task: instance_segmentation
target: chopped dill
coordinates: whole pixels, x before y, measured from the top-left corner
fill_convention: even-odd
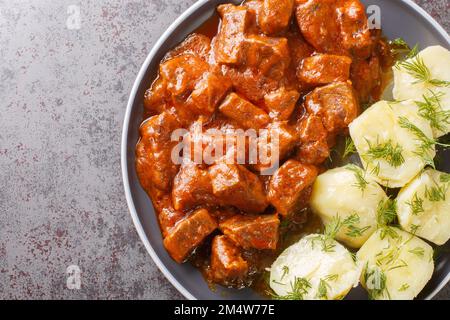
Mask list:
[[[450,124],[450,110],[443,110],[441,106],[441,101],[444,94],[441,92],[436,94],[436,93],[430,90],[430,96],[423,95],[423,101],[415,101],[415,103],[419,108],[419,115],[430,122],[431,127],[437,130],[441,131],[445,131],[447,126]]]
[[[380,228],[380,239],[383,240],[387,237],[391,238],[392,239],[397,239],[400,237],[398,233],[392,228],[388,226],[384,226]]]
[[[374,146],[367,140],[368,145],[369,149],[366,154],[366,157],[372,160],[378,160],[382,159],[386,161],[390,165],[396,168],[402,165],[405,161],[405,160],[402,154],[403,148],[398,144],[394,146],[392,140],[388,140],[387,142],[383,143],[378,143]]]
[[[424,83],[432,85],[436,87],[450,87],[450,82],[445,80],[433,79],[430,71],[421,57],[418,56],[416,52],[413,51],[414,57],[410,57],[411,53],[408,55],[407,60],[397,63],[396,68],[398,69],[403,68],[409,74],[416,79],[416,83]]]
[[[356,148],[353,141],[351,137],[347,137],[345,141],[345,147],[344,151],[343,158],[346,158],[351,155],[355,153],[356,153]]]
[[[410,285],[406,283],[402,285],[398,290],[400,292],[406,291],[406,290],[410,288]]]
[[[410,252],[408,253],[411,253],[419,257],[419,258],[423,258],[424,256],[425,251],[424,250],[422,247],[417,247],[408,251]]]
[[[436,202],[445,201],[446,199],[447,186],[443,185],[442,186],[436,185],[434,186],[429,188],[427,185],[425,188],[425,197],[429,200],[433,202]]]
[[[407,267],[408,265],[404,260],[400,260],[399,262],[400,263],[394,266],[389,268],[388,271],[389,271],[401,268]]]
[[[380,201],[377,208],[377,221],[379,226],[386,226],[393,222],[396,219],[397,215],[397,205],[396,201],[389,198],[388,199]]]
[[[354,186],[361,190],[363,192],[369,184],[365,177],[365,172],[359,167],[355,165],[349,164],[351,165],[347,165],[346,168],[351,171],[354,172],[357,182],[354,184],[352,185]]]
[[[435,146],[438,145],[445,147],[445,148],[450,147],[450,145],[446,144],[440,143],[436,140],[427,136],[424,132],[405,117],[399,117],[399,123],[400,127],[408,130],[415,135],[417,140],[420,144],[415,152],[417,156],[421,157],[426,164],[431,166],[434,168],[435,166],[432,155],[435,149]]]
[[[381,168],[381,167],[380,163],[377,163],[377,165],[373,167],[371,171],[370,171],[372,175],[379,176]]]
[[[410,232],[412,235],[416,235],[416,234],[420,227],[419,225],[412,224],[410,228]]]
[[[445,183],[449,183],[450,181],[450,174],[446,173],[441,173],[440,178],[440,182]]]
[[[423,203],[423,199],[418,196],[417,191],[414,195],[412,200],[406,203],[411,209],[411,211],[413,215],[417,215],[424,212]]]
[[[394,247],[391,248],[387,250],[384,250],[380,252],[376,255],[377,258],[376,262],[377,266],[387,266],[391,265],[396,261],[399,256],[400,252],[399,252],[398,248]]]
[[[342,225],[347,227],[346,235],[354,238],[362,236],[364,232],[371,228],[368,226],[361,228],[357,226],[360,222],[360,218],[358,214],[354,213],[346,218],[343,222]]]
[[[289,267],[287,266],[283,266],[282,269],[283,273],[282,276],[280,280],[283,280],[285,276],[289,274]]]
[[[323,300],[328,300],[328,289],[331,289],[331,286],[325,280],[321,279],[320,278],[318,289],[317,298]]]
[[[309,289],[311,289],[311,285],[309,281],[307,279],[303,278],[298,278],[296,277],[293,282],[290,283],[291,287],[291,291],[289,292],[284,296],[280,296],[274,293],[271,294],[272,297],[277,300],[304,300],[304,296],[308,293]]]

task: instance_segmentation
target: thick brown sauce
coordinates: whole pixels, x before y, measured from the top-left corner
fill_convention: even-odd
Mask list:
[[[282,221],[280,227],[280,235],[279,244],[277,250],[273,251],[244,250],[242,254],[245,260],[249,261],[251,268],[246,286],[251,288],[264,297],[269,297],[270,288],[267,281],[269,273],[266,270],[286,248],[297,242],[305,236],[314,233],[321,233],[323,230],[323,225],[319,217],[313,214],[309,208],[287,220]],[[208,277],[210,253],[212,239],[220,232],[216,231],[208,237],[201,246],[196,249],[189,259],[189,262],[201,270],[209,284],[211,289],[215,290],[215,284],[210,282]],[[390,70],[395,60],[394,57],[386,57],[382,64],[383,73],[381,83],[372,93],[372,102],[377,101],[381,97],[385,87],[391,82],[392,78]],[[220,19],[218,14],[214,12],[214,15],[198,28],[195,32],[206,36],[211,39],[216,36],[220,25]],[[343,149],[343,137],[340,137],[338,142],[328,161],[323,166],[323,170],[329,169],[343,165],[346,162],[342,159]],[[290,30],[297,32],[298,28],[293,21]],[[148,114],[144,114],[146,119]]]

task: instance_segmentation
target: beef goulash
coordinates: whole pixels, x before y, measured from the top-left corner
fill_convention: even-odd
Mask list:
[[[389,44],[382,38],[380,30],[369,30],[364,6],[357,0],[251,0],[240,5],[224,4],[217,7],[218,17],[208,22],[166,55],[160,64],[158,75],[144,97],[144,120],[140,129],[140,139],[136,148],[136,168],[141,184],[151,198],[158,218],[167,251],[177,263],[190,262],[200,269],[209,283],[238,288],[253,286],[276,257],[287,245],[291,236],[299,238],[301,234],[307,233],[307,225],[314,225],[309,214],[309,200],[313,183],[322,171],[338,138],[348,136],[348,126],[361,112],[361,104],[378,100],[384,74],[391,66]],[[171,154],[176,142],[171,141],[171,133],[180,127],[190,131],[199,121],[205,130],[213,128],[225,133],[227,129],[266,129],[279,134],[280,166],[271,176],[260,175],[265,166],[260,163],[241,164],[224,161],[209,163],[184,162],[180,165],[171,161]],[[317,222],[314,231],[322,226]]]

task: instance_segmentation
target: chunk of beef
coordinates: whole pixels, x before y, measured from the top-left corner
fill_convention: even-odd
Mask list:
[[[219,162],[209,168],[209,173],[212,180],[212,185],[213,193],[220,203],[223,205],[235,206],[241,210],[250,213],[259,213],[264,211],[268,205],[264,190],[263,184],[256,175],[251,172],[241,165],[237,164],[228,164],[224,162]]]
[[[144,99],[144,107],[147,114],[151,116],[157,114],[161,113],[169,109],[171,104],[170,103],[170,96],[166,89],[166,84],[162,78],[158,77],[153,83],[151,87],[145,92]]]
[[[349,57],[326,54],[318,54],[304,59],[298,71],[298,76],[300,80],[309,84],[315,85],[328,84],[333,82],[346,81],[349,79],[350,72],[350,68],[352,61]]]
[[[229,118],[234,120],[238,123],[245,128],[250,128],[259,129],[265,126],[270,122],[270,118],[264,111],[241,97],[235,93],[230,93],[225,99],[219,107],[220,111]]]
[[[211,40],[206,36],[201,34],[193,33],[186,38],[183,42],[174,49],[167,54],[166,59],[171,59],[177,56],[187,54],[193,55],[197,57],[202,59],[203,61],[208,62],[209,60],[209,55],[211,48]]]
[[[344,48],[352,55],[366,58],[370,53],[371,48],[373,44],[372,41],[364,5],[358,0],[347,0],[343,1],[337,1],[337,20],[340,28],[341,42]]]
[[[311,85],[299,80],[297,75],[299,67],[301,66],[302,62],[305,58],[310,57],[314,53],[314,49],[303,37],[301,33],[294,29],[289,31],[286,35],[288,42],[290,53],[291,59],[291,63],[290,67],[286,70],[286,80],[289,85],[294,88],[301,93],[303,93],[311,90]]]
[[[222,19],[219,31],[214,41],[214,56],[217,63],[224,64],[239,64],[242,60],[242,55],[244,47],[244,43],[245,33],[251,18],[247,8],[243,6],[235,6],[231,4],[225,4],[218,7],[218,11]]]
[[[274,175],[269,185],[269,189],[268,198],[271,203],[278,211],[282,216],[288,216],[297,212],[303,209],[308,205],[310,194],[310,189],[318,174],[318,169],[314,166],[303,164],[294,160],[288,160],[284,165],[280,167]]]
[[[196,84],[194,89],[187,101],[191,111],[197,114],[202,115],[211,116],[214,112],[219,104],[230,90],[232,85],[230,80],[220,74],[213,72],[206,72],[200,80]]]
[[[330,147],[329,147],[326,139],[319,140],[305,143],[300,146],[297,154],[295,158],[301,162],[305,164],[316,165],[320,165],[326,160],[330,157]]]
[[[296,156],[296,159],[303,163],[307,164],[320,165],[330,156],[330,149],[327,141],[328,133],[323,124],[321,119],[314,115],[310,115],[306,114],[301,120],[299,124],[299,130],[301,145]]]
[[[309,113],[317,116],[321,118],[324,126],[328,132],[334,134],[346,129],[351,122],[359,115],[359,106],[351,84],[347,82],[338,82],[322,87],[316,89],[306,97],[305,105]]]
[[[336,17],[336,0],[296,0],[296,16],[299,27],[306,40],[319,52],[334,53],[345,53],[344,49],[340,47],[340,29]]]
[[[294,129],[290,127],[287,121],[281,122],[274,122],[268,125],[267,129],[261,133],[258,139],[258,154],[259,158],[258,162],[254,167],[254,169],[261,172],[272,168],[272,165],[278,165],[281,160],[285,159],[290,152],[294,149],[299,140]]]
[[[140,132],[141,137],[136,148],[136,169],[143,188],[148,191],[153,187],[166,191],[170,189],[171,183],[178,170],[178,166],[171,160],[171,153],[177,142],[171,141],[171,135],[174,130],[180,128],[180,124],[172,114],[165,112],[159,115],[149,118],[141,125]]]
[[[245,66],[257,69],[260,74],[270,78],[279,80],[284,77],[285,71],[288,67],[290,62],[289,48],[287,38],[276,38],[257,35],[248,35],[245,40]]]
[[[314,53],[315,49],[305,40],[301,33],[300,33],[294,29],[294,30],[288,32],[286,36],[287,36],[289,49],[292,62],[292,65],[295,67],[299,66],[304,59],[310,56]]]
[[[180,169],[174,180],[172,194],[173,207],[177,210],[185,210],[190,209],[199,205],[214,205],[217,201],[213,194],[212,183],[211,179],[207,170],[192,162],[184,163],[183,164]]]
[[[231,80],[235,91],[252,102],[256,103],[261,102],[266,94],[279,88],[280,84],[279,80],[262,75],[257,69],[243,66],[244,67],[237,68],[224,65],[222,67],[222,73]]]
[[[300,97],[300,93],[294,89],[287,89],[283,86],[277,90],[272,92],[265,95],[264,99],[266,108],[269,113],[269,117],[274,120],[282,121],[284,120],[288,120],[294,110],[297,102]]]
[[[368,102],[370,99],[374,90],[380,86],[381,82],[381,77],[382,71],[380,65],[379,58],[376,56],[374,56],[369,59],[365,60],[359,60],[355,61],[352,65],[351,72],[351,80],[356,92],[358,93],[359,100],[363,103]]]
[[[263,0],[262,10],[259,13],[259,25],[262,31],[267,34],[270,35],[278,33],[284,30],[288,27],[293,12],[294,6],[294,0]]]
[[[274,250],[277,248],[278,236],[278,232],[280,221],[277,214],[271,215],[251,216],[239,215],[235,216],[219,224],[219,227],[222,232],[237,244],[245,249],[255,249],[262,250],[267,249]]]
[[[217,223],[207,210],[203,209],[199,209],[183,220],[179,222],[164,240],[164,246],[174,260],[179,263],[185,262],[185,260],[195,248],[201,244],[203,240],[217,228]]]
[[[170,196],[165,193],[161,193],[163,194],[158,198],[152,197],[153,203],[157,212],[159,222],[163,237],[166,237],[179,221],[183,220],[187,216],[184,212],[179,210],[175,210],[172,205],[172,201]]]
[[[367,18],[364,7],[359,0],[296,0],[297,5],[296,14],[298,24],[305,39],[319,51],[321,52],[362,57],[367,57],[373,44],[370,35]]]
[[[208,71],[209,67],[208,64],[201,59],[193,55],[185,54],[173,58],[166,61],[160,65],[160,76],[166,83],[166,90],[172,95],[174,104],[176,105],[180,102],[184,103],[190,93],[194,90],[198,80],[202,78],[203,74]]]
[[[297,129],[299,133],[301,142],[304,143],[308,142],[312,142],[324,139],[326,140],[328,133],[323,124],[321,118],[315,115],[311,115],[306,113],[301,118]]]
[[[245,280],[249,270],[248,263],[242,257],[240,249],[229,239],[223,235],[215,237],[212,243],[211,254],[211,274],[214,282],[227,286],[241,286]]]

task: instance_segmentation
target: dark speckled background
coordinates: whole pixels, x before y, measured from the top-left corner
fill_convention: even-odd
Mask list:
[[[129,216],[122,185],[120,166],[120,141],[123,117],[129,92],[142,62],[158,38],[174,19],[196,0],[58,0],[0,0],[0,272],[0,299],[179,299],[183,298],[161,274],[140,242]],[[419,4],[429,12],[449,31],[450,27],[450,2],[446,0],[418,0]],[[82,269],[80,290],[68,290],[66,268],[74,263]],[[66,26],[69,5],[78,5],[81,11],[81,29],[69,30]],[[437,297],[441,299],[450,298],[450,285]]]

